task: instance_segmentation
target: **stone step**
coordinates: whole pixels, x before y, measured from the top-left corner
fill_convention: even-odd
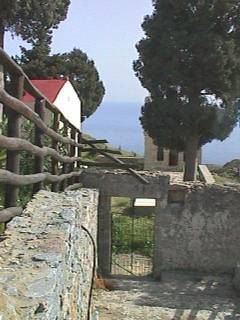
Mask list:
[[[201,180],[203,180],[205,183],[210,184],[214,184],[215,182],[215,181],[211,173],[206,165],[200,165],[198,166]]]

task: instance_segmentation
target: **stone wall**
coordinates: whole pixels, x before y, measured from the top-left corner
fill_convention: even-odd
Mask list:
[[[149,182],[146,184],[141,181],[136,177],[130,173],[125,170],[110,170],[88,169],[85,170],[84,169],[80,178],[82,183],[84,187],[89,188],[95,188],[100,190],[100,193],[112,197],[125,197],[134,198],[138,197],[147,198],[154,198],[158,199],[163,202],[166,198],[169,185],[169,176],[160,172],[136,171]]]
[[[106,170],[86,169],[81,176],[81,182],[84,187],[99,189],[100,194],[99,198],[98,219],[98,258],[99,272],[104,276],[108,276],[111,272],[111,249],[112,225],[111,202],[111,197],[147,198],[152,198],[156,199],[157,208],[160,210],[166,206],[169,186],[169,176],[165,175],[160,172],[154,172],[138,171],[149,183],[145,184],[136,177],[124,170],[112,170],[110,171]],[[155,277],[159,277],[160,270],[158,264],[154,264],[153,272]],[[154,253],[154,260],[159,262],[159,250],[156,246]]]
[[[240,251],[239,247],[240,239],[240,213],[239,209],[240,199],[240,191],[233,188],[222,187],[217,185],[193,185],[182,199],[178,200],[171,197],[169,202],[166,208],[158,211],[156,219],[156,245],[159,250],[159,259],[157,262],[162,270],[171,270],[176,269],[215,272],[232,272],[240,260]]]
[[[87,319],[88,302],[91,283],[93,261],[93,246],[88,234],[81,228],[82,224],[88,229],[96,242],[97,212],[98,192],[94,190],[84,189],[80,191],[60,194],[44,191],[40,191],[28,205],[22,216],[14,219],[9,223],[6,233],[2,236],[0,244],[0,320],[32,320],[36,319],[47,320],[60,320]]]

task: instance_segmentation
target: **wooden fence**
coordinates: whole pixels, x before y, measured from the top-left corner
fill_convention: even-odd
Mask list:
[[[20,67],[0,48],[0,64],[4,66],[4,71],[9,77],[9,90],[0,87],[0,101],[4,106],[4,110],[7,120],[7,135],[0,134],[0,148],[7,151],[6,164],[6,169],[0,169],[0,183],[4,185],[5,192],[4,209],[0,211],[0,222],[6,222],[15,216],[21,214],[22,208],[18,206],[19,192],[19,188],[28,185],[33,185],[32,192],[34,193],[40,190],[46,184],[51,184],[51,190],[56,192],[79,187],[79,178],[82,171],[78,169],[83,165],[88,166],[98,166],[124,168],[131,172],[143,183],[148,183],[148,181],[120,160],[108,153],[118,153],[111,150],[101,149],[95,146],[100,143],[107,143],[107,140],[88,140],[83,137],[81,131],[70,123],[63,115],[32,83]],[[33,173],[25,175],[20,175],[20,151],[28,152],[34,156]],[[88,160],[84,160],[81,156],[82,152],[87,152],[92,150],[103,155],[113,161],[113,163],[101,163]],[[34,126],[34,141],[27,141],[21,131],[22,118],[29,120]],[[35,98],[34,110],[21,101],[25,90]],[[52,114],[53,123],[50,128],[45,119],[45,112],[47,108]],[[44,158],[48,156],[51,160],[51,168],[50,172],[44,172]],[[44,145],[44,136],[51,139],[51,146]],[[59,145],[64,145],[68,154],[63,154],[60,150]],[[63,134],[59,134],[59,127],[60,121],[63,125]]]

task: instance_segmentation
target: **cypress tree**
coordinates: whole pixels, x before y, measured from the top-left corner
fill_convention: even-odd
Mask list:
[[[39,37],[39,30],[45,30],[45,33],[51,33],[52,29],[57,27],[60,22],[65,19],[68,11],[70,0],[16,0],[0,0],[0,47],[4,47],[4,35],[5,31],[10,31],[12,34],[21,36],[23,40],[27,40],[28,42],[32,42]]]
[[[87,117],[96,111],[97,107],[101,104],[103,97],[105,93],[105,89],[102,81],[101,81],[93,60],[89,59],[86,53],[82,52],[80,49],[74,48],[71,52],[60,54],[49,55],[50,50],[46,42],[39,41],[32,49],[28,50],[22,48],[22,56],[16,59],[28,76],[32,79],[36,79],[57,78],[67,76],[74,87],[82,103],[82,114]]]
[[[240,22],[239,18],[240,8],[240,1],[226,0],[180,0],[176,1],[166,0],[153,0],[154,10],[152,16],[146,16],[142,26],[146,36],[136,45],[139,53],[139,59],[134,62],[134,70],[142,85],[149,91],[150,95],[142,109],[141,123],[148,134],[153,138],[155,143],[160,146],[185,152],[186,161],[184,179],[193,181],[196,177],[196,162],[198,149],[206,143],[216,139],[224,140],[230,133],[237,122],[237,103],[239,94],[240,72]]]
[[[10,31],[14,35],[21,36],[23,40],[26,40],[30,43],[34,44],[38,41],[40,33],[44,36],[46,41],[49,42],[51,38],[52,29],[57,27],[60,22],[65,19],[68,11],[70,0],[0,0],[0,48],[4,48],[4,36],[6,31]],[[4,76],[3,67],[0,63],[0,87],[4,87]],[[2,105],[0,105],[0,122],[2,118]]]

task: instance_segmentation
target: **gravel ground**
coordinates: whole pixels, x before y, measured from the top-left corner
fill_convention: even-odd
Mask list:
[[[111,291],[96,289],[94,295],[95,304],[99,315],[99,320],[198,320],[240,320],[240,300],[233,291],[230,277],[226,276],[209,276],[192,273],[164,273],[161,282],[155,282],[147,278],[138,279],[118,278],[111,280],[115,289]]]

